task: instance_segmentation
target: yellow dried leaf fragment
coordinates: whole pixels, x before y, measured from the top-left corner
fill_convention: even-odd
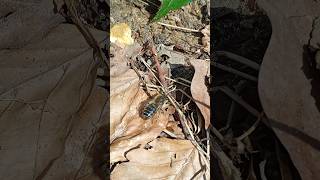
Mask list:
[[[112,43],[116,43],[118,45],[122,47],[133,44],[134,41],[132,37],[131,36],[131,30],[129,26],[125,23],[115,24],[111,29],[110,36],[110,40]]]

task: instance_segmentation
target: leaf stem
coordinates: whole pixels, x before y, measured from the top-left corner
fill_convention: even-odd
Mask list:
[[[200,32],[200,30],[196,30],[183,27],[181,27],[177,26],[164,23],[160,22],[156,22],[159,24],[164,26],[173,28],[187,31],[194,32]]]

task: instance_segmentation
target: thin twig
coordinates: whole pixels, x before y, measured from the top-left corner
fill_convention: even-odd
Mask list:
[[[256,70],[259,70],[260,69],[260,65],[259,64],[254,62],[254,61],[241,56],[235,54],[230,52],[224,51],[216,51],[215,53],[220,56],[224,56],[232,60],[234,60],[238,62],[246,65]]]
[[[184,114],[178,105],[178,104],[175,99],[171,96],[163,84],[159,79],[152,71],[152,70],[148,64],[142,58],[141,62],[145,65],[152,75],[160,85],[160,87],[162,91],[167,98],[177,111],[176,111],[180,118],[181,125],[184,127],[183,130],[186,135],[186,137],[190,137],[191,139],[188,138],[191,142],[196,148],[200,153],[200,154],[204,159],[207,167],[210,168],[209,161],[208,162],[209,157],[207,157],[207,153],[202,149],[195,139],[195,138],[190,128],[187,123],[187,120]]]
[[[181,77],[177,77],[176,80],[181,80],[191,85],[192,82]]]
[[[151,88],[153,88],[159,90],[160,88],[161,87],[153,84],[147,84],[145,85]]]
[[[198,126],[197,126],[193,117],[193,112],[191,112],[190,117],[189,116],[190,121],[193,126],[194,131],[192,132],[195,134],[199,134],[197,133],[198,131]]]
[[[219,132],[221,132],[227,130],[230,126],[231,122],[232,122],[235,109],[236,105],[236,102],[232,100],[229,111],[228,115],[227,120],[226,126],[220,129],[219,128]],[[245,83],[248,81],[242,80],[236,85],[235,90],[235,92],[238,94],[242,91],[245,86]]]
[[[151,5],[157,8],[159,8],[159,5],[158,5],[151,1],[148,1],[148,3],[142,0],[137,0],[140,2],[144,4],[145,5]],[[110,7],[110,6],[109,5],[109,7]]]
[[[187,31],[192,32],[198,32],[196,33],[201,32],[200,30],[196,30],[188,28],[182,27],[177,26],[164,23],[160,22],[158,22],[158,24],[168,27],[169,27],[173,28]]]
[[[211,151],[216,158],[217,159],[218,159],[220,163],[218,164],[221,164],[222,168],[226,173],[227,171],[227,179],[237,180],[241,180],[241,174],[239,170],[233,163],[233,162],[225,153],[217,143],[218,142],[212,141],[210,142],[211,146]]]
[[[255,77],[250,75],[237,70],[227,66],[214,62],[211,63],[211,64],[216,67],[223,70],[234,74],[244,78],[252,81],[256,82],[259,80]]]
[[[164,72],[162,68],[158,59],[157,52],[155,47],[150,41],[149,43],[149,47],[152,53],[153,58],[156,65],[157,71],[158,71],[158,75],[159,79],[164,86],[165,86],[166,88],[167,84],[164,77]]]
[[[234,92],[229,88],[224,86],[220,87],[216,87],[213,89],[220,90],[223,92],[239,104],[245,108],[248,112],[257,117],[259,117],[260,113],[259,111],[258,111],[242,99],[239,95]]]
[[[256,128],[259,124],[263,116],[263,113],[261,113],[261,114],[258,118],[256,122],[244,133],[238,137],[234,139],[237,141],[240,141],[251,134]]]
[[[198,103],[206,107],[206,108],[210,108],[211,107],[207,104],[195,99],[189,95],[184,91],[180,89],[176,89],[176,90],[181,92],[182,93],[194,102],[197,103]]]
[[[221,87],[217,87],[213,88],[214,91],[219,90],[220,90],[230,97],[231,98],[236,102],[239,104],[255,117],[259,117],[260,116],[260,112],[243,100],[240,96],[235,93],[229,88],[224,86],[219,86]],[[266,125],[270,127],[271,126],[270,122],[271,120],[265,116],[264,115],[261,119]]]
[[[211,125],[210,130],[221,142],[224,142],[224,138],[223,135],[214,127],[212,126]]]
[[[207,145],[207,155],[209,162],[210,160],[210,134],[208,128],[206,131]]]
[[[178,138],[175,134],[166,129],[164,129],[163,132],[164,132],[170,136],[174,138]]]
[[[179,84],[190,88],[190,85],[186,84],[182,82],[178,81],[178,78],[174,79],[167,77],[164,78],[171,81],[172,81]],[[185,81],[187,81],[186,79]],[[179,79],[180,79],[180,78],[179,77]],[[182,79],[182,78],[181,77],[181,79]],[[191,84],[191,83],[190,82],[190,84]]]

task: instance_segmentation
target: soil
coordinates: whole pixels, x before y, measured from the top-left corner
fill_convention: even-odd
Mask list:
[[[144,0],[137,1],[129,0],[111,0],[111,5],[110,22],[111,28],[114,24],[121,23],[126,23],[131,27],[135,41],[141,45],[149,40],[153,40],[155,44],[174,45],[183,51],[193,55],[197,58],[201,54],[200,50],[202,46],[201,42],[202,34],[175,29],[161,25],[157,23],[149,23],[151,19],[156,13],[160,6],[160,1]],[[196,30],[200,30],[209,24],[209,17],[207,9],[208,1],[204,0],[194,1],[189,5],[181,9],[171,12],[166,16],[160,20],[161,22],[177,26]]]
[[[96,28],[100,30],[107,31],[110,29],[109,25],[109,18],[107,12],[109,11],[109,7],[106,1],[100,0],[81,0],[80,2],[79,0],[79,5],[78,12],[83,21],[83,22]]]

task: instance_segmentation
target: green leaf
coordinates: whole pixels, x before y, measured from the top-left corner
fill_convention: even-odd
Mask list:
[[[172,10],[176,10],[190,3],[193,0],[162,0],[161,6],[156,15],[153,17],[152,22],[157,21],[161,18],[163,17]]]

